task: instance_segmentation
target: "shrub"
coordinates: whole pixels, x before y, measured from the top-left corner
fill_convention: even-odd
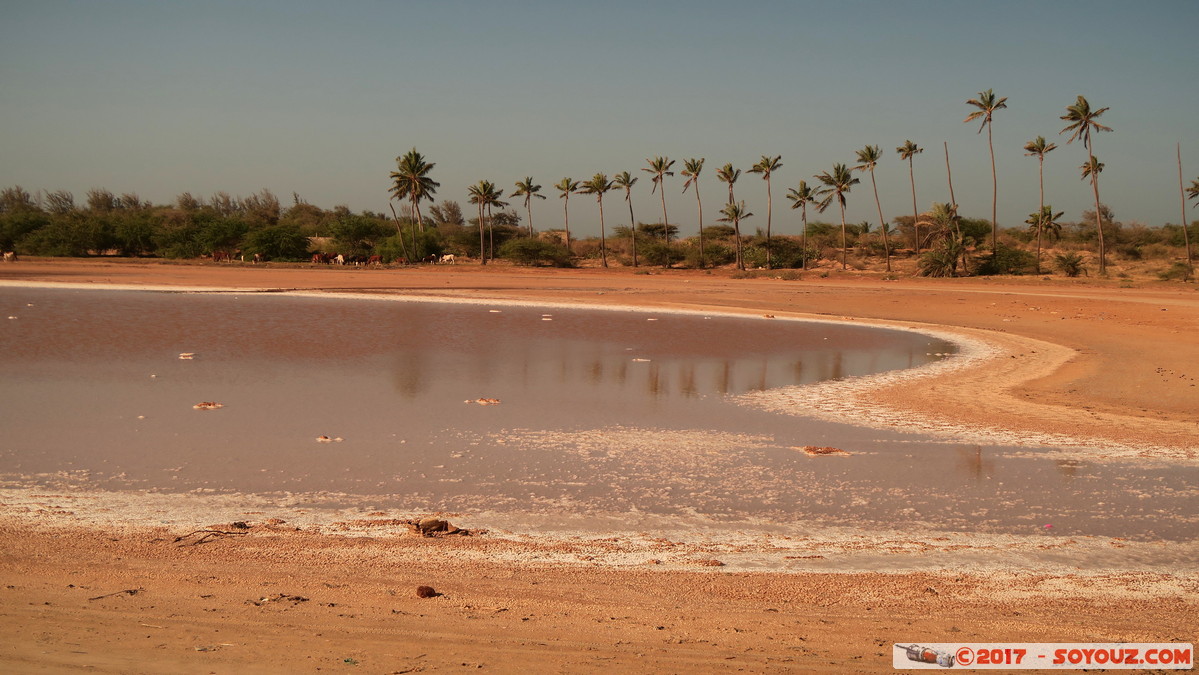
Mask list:
[[[1010,274],[1017,275],[1033,272],[1036,264],[1036,259],[1033,254],[1025,250],[1006,246],[1000,244],[996,251],[982,258],[978,267],[978,274],[983,275]]]
[[[497,253],[498,257],[510,260],[519,265],[570,267],[570,255],[564,246],[546,241],[528,238],[514,238],[505,242],[500,247]]]
[[[1056,268],[1068,277],[1076,277],[1086,272],[1086,267],[1080,254],[1072,252],[1060,254],[1055,256],[1054,264]]]
[[[1158,275],[1161,280],[1176,280],[1189,281],[1193,274],[1193,270],[1187,262],[1183,261],[1175,261],[1171,267],[1165,270],[1161,271]]]
[[[639,243],[638,250],[641,262],[650,265],[658,265],[667,267],[683,261],[686,256],[682,248],[676,244],[670,244],[657,240],[652,240],[643,244]]]

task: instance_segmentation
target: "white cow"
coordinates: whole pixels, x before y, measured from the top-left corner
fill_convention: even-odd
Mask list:
[[[440,264],[456,264],[456,262],[454,254],[446,254],[440,257]]]

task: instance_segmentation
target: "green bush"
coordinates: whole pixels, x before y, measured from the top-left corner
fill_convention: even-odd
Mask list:
[[[995,252],[981,258],[978,268],[978,275],[992,275],[1005,274],[1018,275],[1035,272],[1036,258],[1034,254],[1024,250],[1010,247],[1000,244]]]
[[[1086,272],[1086,267],[1080,254],[1071,252],[1055,255],[1054,266],[1064,274],[1069,277],[1076,277]]]
[[[668,244],[659,240],[652,240],[645,243],[638,243],[638,252],[641,262],[648,265],[655,265],[667,267],[683,261],[686,257],[682,248],[676,244]]]
[[[560,244],[529,238],[513,238],[503,243],[497,253],[498,257],[510,260],[518,265],[567,267],[571,265],[569,252]]]

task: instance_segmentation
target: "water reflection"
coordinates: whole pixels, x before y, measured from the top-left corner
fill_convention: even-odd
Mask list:
[[[924,364],[952,347],[919,334],[826,324],[687,316],[556,310],[550,322],[537,310],[263,296],[240,297],[0,289],[0,313],[19,317],[0,326],[0,419],[6,432],[0,450],[0,479],[38,480],[64,472],[115,485],[156,490],[332,491],[405,508],[692,513],[719,519],[890,526],[917,518],[942,528],[1018,531],[1052,512],[1056,532],[1185,537],[1195,534],[1196,471],[1015,459],[1002,447],[940,445],[928,439],[730,406],[727,395]],[[807,445],[845,447],[851,457],[812,459],[797,449]],[[196,412],[192,405],[206,399],[227,404],[221,411]],[[313,441],[320,434],[347,439],[333,448]],[[499,398],[497,406],[465,405],[478,398]],[[199,353],[195,360],[179,361],[184,351]]]

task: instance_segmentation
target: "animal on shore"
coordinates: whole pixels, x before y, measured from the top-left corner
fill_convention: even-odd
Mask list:
[[[371,255],[367,260],[367,264],[371,266],[382,266],[382,255]]]
[[[3,254],[3,260],[7,263],[16,262],[17,257],[14,251],[5,251]]]
[[[440,264],[456,264],[456,262],[454,254],[446,254],[440,257]]]

